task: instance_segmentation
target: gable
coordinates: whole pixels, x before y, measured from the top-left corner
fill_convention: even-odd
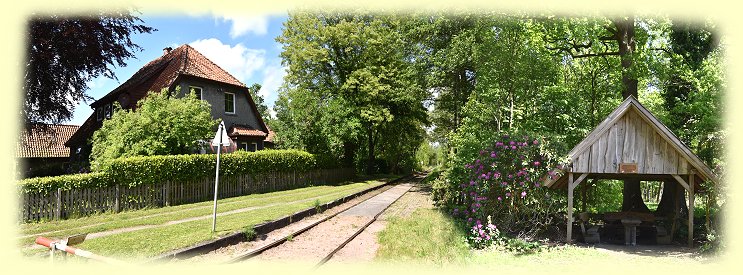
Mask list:
[[[637,174],[664,174],[668,175],[691,174],[693,170],[705,179],[717,181],[716,177],[706,165],[662,123],[634,98],[630,96],[569,153],[572,164],[571,172],[578,173],[619,173],[619,164],[624,163],[637,164]]]
[[[604,131],[594,137],[593,143],[587,145],[583,150],[572,156],[573,162],[573,172],[582,173],[619,173],[619,164],[624,163],[637,164],[637,174],[690,174],[690,165],[684,156],[649,123],[641,117],[634,105],[620,117],[612,122]]]

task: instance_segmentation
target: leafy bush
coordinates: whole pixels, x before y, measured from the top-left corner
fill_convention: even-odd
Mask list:
[[[22,188],[25,192],[34,193],[44,193],[61,188],[65,190],[77,188],[104,187],[119,184],[132,187],[144,184],[156,184],[168,181],[183,181],[213,176],[216,164],[216,154],[203,154],[201,155],[143,156],[116,159],[105,163],[99,167],[100,171],[92,173],[28,179],[21,181]],[[310,170],[335,168],[334,163],[328,162],[318,165],[318,157],[303,151],[293,150],[263,150],[256,152],[239,152],[221,155],[220,174],[226,176],[263,173],[268,172],[301,172]]]
[[[448,171],[445,195],[441,197],[452,215],[464,221],[467,227],[472,229],[473,237],[469,239],[472,247],[481,247],[492,242],[485,229],[477,228],[483,221],[487,220],[498,226],[500,232],[515,236],[529,239],[534,237],[547,227],[552,221],[553,216],[564,205],[552,191],[542,187],[542,177],[548,174],[550,164],[555,162],[546,151],[541,140],[525,137],[513,137],[505,135],[492,146],[480,151],[474,159],[460,167],[451,167]],[[496,232],[490,222],[483,226]]]
[[[105,187],[114,184],[111,178],[108,174],[101,172],[96,173],[80,174],[66,175],[50,177],[43,177],[27,179],[20,181],[22,191],[26,193],[36,193],[47,194],[55,191],[59,188],[63,190],[68,190],[80,188],[95,187]]]
[[[172,95],[165,88],[160,92],[150,92],[147,97],[139,101],[135,110],[117,110],[111,118],[104,121],[102,128],[95,132],[92,138],[91,166],[95,169],[104,162],[122,157],[162,155],[183,154],[193,153],[199,146],[198,141],[207,139],[212,134],[217,121],[212,119],[208,102],[197,99],[193,93],[188,96],[180,98]]]

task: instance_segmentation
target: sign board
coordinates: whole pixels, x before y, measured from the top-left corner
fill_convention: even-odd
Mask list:
[[[87,233],[82,233],[84,234],[79,234],[67,237],[64,241],[63,241],[65,245],[72,246],[82,243],[85,239],[87,235]]]
[[[221,145],[224,146],[230,146],[231,144],[231,140],[227,134],[227,132],[224,125],[224,122],[221,122],[213,140],[212,141],[211,145],[217,147],[215,146],[220,146],[220,134],[221,136]]]
[[[619,173],[637,173],[637,163],[620,163],[619,168]]]

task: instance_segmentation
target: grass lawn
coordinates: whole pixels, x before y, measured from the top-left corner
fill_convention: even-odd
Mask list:
[[[116,234],[87,240],[77,247],[99,254],[114,257],[132,259],[142,259],[201,242],[244,229],[255,224],[274,219],[314,206],[317,202],[324,203],[386,182],[389,178],[379,178],[375,179],[335,186],[318,186],[261,194],[256,194],[220,200],[217,212],[222,213],[232,210],[247,208],[255,208],[251,210],[217,217],[217,232],[211,233],[211,218],[204,219]],[[133,211],[115,214],[106,214],[69,220],[21,225],[22,237],[18,240],[21,246],[32,244],[35,238],[34,234],[44,233],[43,236],[57,238],[79,233],[92,233],[144,225],[162,225],[171,221],[212,215],[212,201],[199,203],[154,209]],[[43,255],[46,250],[42,249],[22,248],[25,255]]]
[[[380,262],[394,265],[412,265],[427,268],[463,272],[463,268],[469,270],[496,270],[500,273],[504,271],[521,272],[537,271],[546,272],[573,272],[581,270],[591,273],[601,270],[615,272],[619,272],[623,269],[645,273],[649,270],[657,271],[679,271],[685,273],[692,271],[705,271],[713,265],[691,256],[671,256],[644,250],[633,252],[623,252],[610,249],[572,245],[555,247],[544,251],[521,255],[498,249],[470,250],[465,242],[465,232],[457,228],[448,216],[435,209],[427,208],[419,208],[409,217],[391,219],[387,226],[378,236],[380,247],[375,258]]]

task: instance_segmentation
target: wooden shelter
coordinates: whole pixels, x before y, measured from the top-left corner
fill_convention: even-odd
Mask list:
[[[718,181],[710,169],[682,142],[662,123],[634,98],[630,96],[623,102],[583,140],[568,153],[570,165],[562,170],[554,171],[559,174],[547,178],[545,186],[552,188],[567,188],[568,193],[567,220],[567,241],[571,240],[573,216],[573,196],[575,187],[587,179],[636,179],[657,181],[675,179],[688,193],[688,242],[692,246],[693,224],[694,194],[700,191],[700,183],[707,180]]]

